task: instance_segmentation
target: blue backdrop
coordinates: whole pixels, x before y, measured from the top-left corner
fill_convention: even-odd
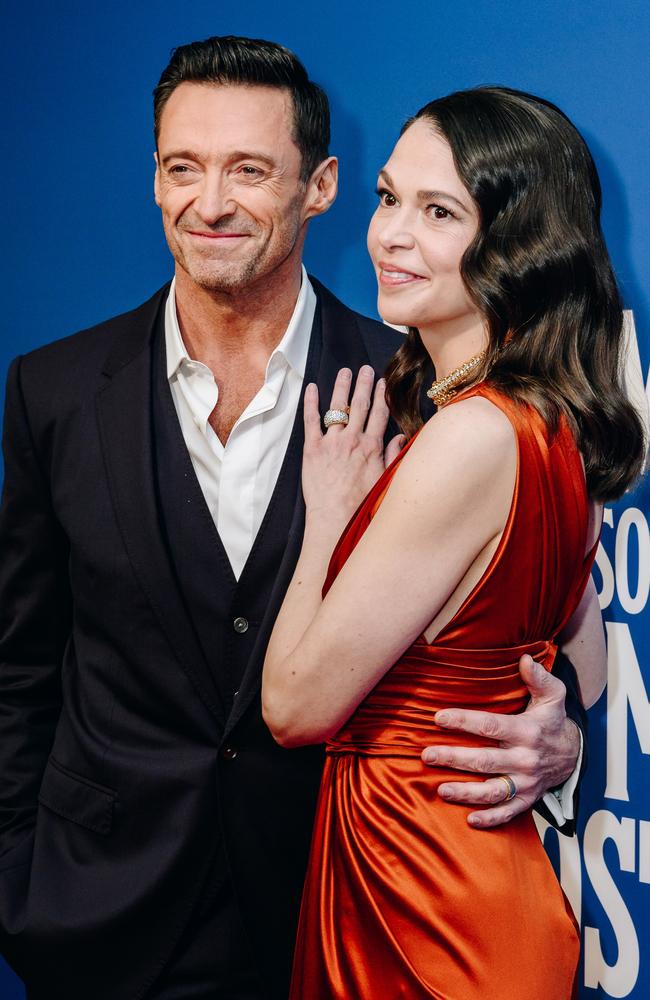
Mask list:
[[[536,92],[558,103],[583,131],[596,157],[604,187],[604,227],[629,314],[631,385],[645,399],[650,346],[647,290],[650,286],[650,193],[647,53],[650,40],[650,10],[636,0],[566,4],[566,0],[457,0],[452,4],[404,0],[356,6],[333,0],[328,5],[250,0],[237,11],[224,3],[113,2],[91,11],[87,4],[61,0],[58,4],[22,2],[3,19],[5,212],[3,266],[12,278],[1,302],[5,333],[0,346],[0,378],[14,355],[139,304],[171,275],[171,265],[152,194],[151,90],[174,45],[220,32],[271,38],[292,47],[331,97],[333,112],[333,151],[341,157],[341,196],[330,215],[313,223],[306,256],[310,269],[351,306],[375,315],[374,279],[365,254],[365,227],[374,205],[374,181],[404,118],[428,100],[450,90],[485,83],[500,83]],[[650,544],[647,485],[642,487],[607,511],[596,576],[609,638],[609,691],[591,712],[591,751],[579,833],[573,841],[546,830],[546,842],[585,932],[581,997],[649,997],[650,956],[641,953],[650,914],[650,811],[647,794],[650,749],[649,640]],[[23,998],[23,989],[6,967],[0,966],[0,998]]]

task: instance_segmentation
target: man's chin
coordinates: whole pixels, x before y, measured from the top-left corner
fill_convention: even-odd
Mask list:
[[[255,269],[251,267],[233,267],[216,269],[198,266],[184,267],[192,282],[204,291],[216,293],[230,293],[243,289],[251,283],[254,277]]]

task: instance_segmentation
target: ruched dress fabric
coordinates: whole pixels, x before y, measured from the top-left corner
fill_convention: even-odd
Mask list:
[[[419,757],[424,746],[439,744],[484,747],[490,740],[441,730],[433,722],[434,712],[447,706],[507,713],[522,712],[529,697],[518,671],[519,657],[527,652],[551,670],[556,650],[554,640],[577,606],[587,582],[596,547],[585,557],[589,509],[581,458],[565,421],[552,439],[536,409],[514,402],[482,382],[456,398],[483,395],[507,414],[515,431],[519,456],[515,486],[506,527],[489,566],[452,619],[429,645],[422,635],[400,657],[327,746],[295,953],[290,1000],[567,1000],[572,997],[580,944],[575,921],[542,845],[530,810],[499,829],[475,831],[467,823],[468,807],[443,802],[435,790],[445,780],[477,780],[474,774],[426,767]],[[378,508],[410,443],[374,486],[343,533],[331,561],[323,593],[328,590]]]

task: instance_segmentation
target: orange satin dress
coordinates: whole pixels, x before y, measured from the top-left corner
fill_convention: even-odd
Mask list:
[[[435,791],[444,780],[477,780],[473,774],[426,767],[419,757],[424,746],[436,744],[484,745],[490,741],[437,729],[433,712],[444,707],[464,707],[504,713],[521,713],[529,698],[518,671],[518,659],[526,651],[551,670],[556,649],[553,641],[576,608],[586,585],[596,547],[585,559],[589,509],[583,470],[574,440],[564,420],[552,441],[539,413],[480,383],[456,398],[484,395],[508,415],[517,435],[518,465],[512,504],[500,543],[485,573],[432,645],[420,636],[382,678],[327,747],[295,952],[290,1000],[567,1000],[572,997],[580,944],[575,922],[541,843],[530,810],[502,828],[475,831],[465,822],[470,808],[444,802]],[[332,557],[323,593],[329,588],[377,510],[408,445],[370,491],[343,534]]]

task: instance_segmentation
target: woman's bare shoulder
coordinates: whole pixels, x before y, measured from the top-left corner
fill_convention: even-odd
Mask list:
[[[473,512],[477,504],[484,507],[491,499],[499,508],[504,497],[510,499],[517,467],[517,442],[514,428],[507,415],[496,405],[484,397],[472,396],[442,408],[423,427],[396,472],[387,500],[390,508],[396,500],[418,505],[434,504],[441,514],[448,506],[464,518],[467,512]]]
[[[506,410],[484,396],[476,395],[461,399],[442,408],[425,424],[413,448],[439,458],[446,453],[452,462],[455,454],[468,458],[472,457],[493,466],[516,452],[516,432]]]

